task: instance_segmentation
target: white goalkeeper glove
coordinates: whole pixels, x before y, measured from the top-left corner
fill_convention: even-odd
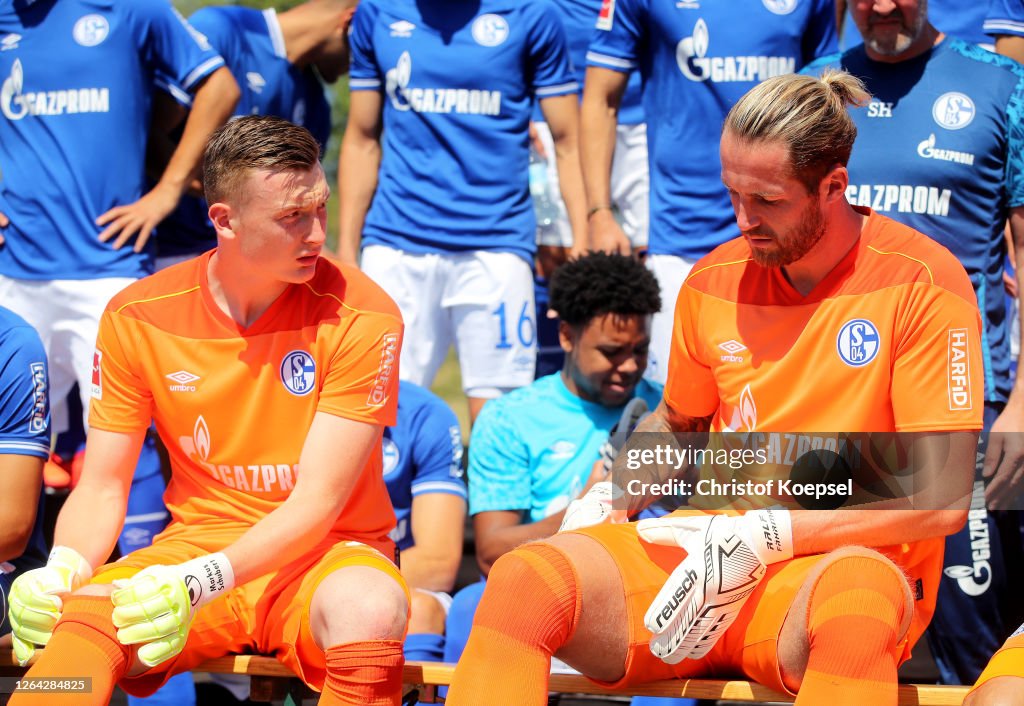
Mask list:
[[[114,607],[112,618],[117,631],[117,638],[124,645],[141,645],[137,651],[139,661],[152,668],[182,652],[193,619],[199,608],[234,587],[233,569],[223,553],[203,556],[174,566],[156,565],[148,567],[128,580],[115,582],[117,588],[111,596]]]
[[[741,516],[705,515],[657,518],[639,521],[637,527],[640,538],[649,543],[683,547],[688,555],[672,573],[645,615],[645,626],[654,634],[649,644],[653,654],[668,664],[675,664],[687,658],[698,659],[707,655],[735,619],[748,598],[765,574],[767,565],[793,558],[793,544],[791,519],[788,510],[754,510]]]
[[[51,551],[46,566],[28,571],[13,580],[9,597],[9,618],[12,629],[12,642],[15,655],[22,667],[31,659],[37,645],[46,646],[63,609],[63,598],[90,580],[93,571],[87,560],[74,550],[63,546],[56,546]]]
[[[574,530],[608,522],[613,524],[627,522],[626,510],[613,508],[613,500],[622,496],[621,491],[609,481],[601,481],[594,484],[583,496],[572,501],[568,506],[558,532]]]

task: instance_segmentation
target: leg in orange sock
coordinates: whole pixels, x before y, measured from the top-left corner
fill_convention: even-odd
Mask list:
[[[446,703],[450,706],[469,706],[486,703],[496,706],[529,706],[546,703],[551,655],[572,637],[579,616],[580,594],[575,571],[564,552],[545,544],[529,544],[500,557],[491,570],[466,648],[458,664]]]
[[[807,632],[809,643],[809,657],[796,702],[800,706],[827,704],[831,706],[895,706],[897,702],[897,669],[902,649],[900,645],[909,592],[906,580],[896,566],[881,556],[852,554],[837,559],[822,572],[812,588],[807,611]]]
[[[117,681],[124,676],[130,663],[129,649],[118,642],[111,617],[113,606],[108,596],[74,595],[65,600],[63,613],[46,648],[27,674],[29,678],[71,681],[88,677],[92,679],[89,692],[36,693],[25,691],[16,692],[9,702],[9,706],[107,706]]]
[[[330,647],[325,652],[327,674],[319,706],[399,706],[401,699],[402,669],[404,660],[401,640],[372,640],[368,641],[347,643]]]

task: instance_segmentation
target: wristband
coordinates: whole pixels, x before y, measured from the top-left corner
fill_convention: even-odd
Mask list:
[[[222,552],[203,556],[180,564],[175,567],[179,572],[189,592],[189,597],[194,610],[217,598],[223,593],[234,588],[235,582],[233,570],[226,556]]]
[[[601,205],[590,208],[587,212],[586,218],[589,222],[590,218],[598,212],[603,210],[607,210],[611,211],[614,208],[610,205]]]

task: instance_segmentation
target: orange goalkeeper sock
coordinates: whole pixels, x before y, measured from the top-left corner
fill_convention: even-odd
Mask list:
[[[402,642],[398,640],[372,640],[340,644],[330,647],[325,652],[327,674],[319,706],[397,706],[401,703],[402,671],[404,661]]]
[[[857,555],[840,558],[824,570],[814,585],[808,605],[808,634],[810,649],[807,669],[795,702],[801,706],[827,704],[831,706],[895,706],[897,702],[897,667],[902,650],[899,639],[908,593],[906,580],[896,567],[880,557]]]
[[[493,566],[464,652],[456,668],[446,703],[450,706],[474,706],[485,702],[494,706],[528,706],[547,703],[550,656],[570,639],[577,624],[581,602],[576,574],[566,555],[553,547],[542,544],[530,544],[503,555]],[[530,611],[523,610],[523,601],[529,601]]]
[[[113,606],[109,597],[102,596],[78,595],[65,598],[63,613],[48,644],[37,661],[29,670],[25,677],[57,682],[66,682],[66,688],[56,693],[17,691],[8,702],[10,706],[104,706],[109,703],[117,681],[125,675],[129,665],[129,649],[118,642],[111,617]],[[77,691],[72,689],[76,681],[91,677],[90,691]]]

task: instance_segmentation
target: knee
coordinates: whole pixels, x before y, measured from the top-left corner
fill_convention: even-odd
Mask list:
[[[1003,676],[990,679],[972,692],[963,703],[963,706],[1024,706],[1024,678],[1020,677]]]
[[[445,630],[446,611],[439,598],[430,592],[413,589],[411,595],[411,607],[409,625],[409,633],[414,634],[426,633],[443,635]]]
[[[869,613],[886,620],[893,628],[898,639],[908,631],[913,614],[914,601],[907,578],[901,569],[889,559],[876,551],[863,547],[850,546],[832,551],[824,558],[819,574],[814,583],[809,603],[809,622],[813,628],[815,611],[821,611],[825,615],[832,614],[830,603],[840,594],[858,603]]]
[[[402,587],[389,575],[376,569],[362,566],[354,566],[337,570],[322,580],[315,591],[309,610],[310,626],[314,638],[321,650],[337,644],[370,640],[400,640],[404,637],[408,620],[409,605]]]

